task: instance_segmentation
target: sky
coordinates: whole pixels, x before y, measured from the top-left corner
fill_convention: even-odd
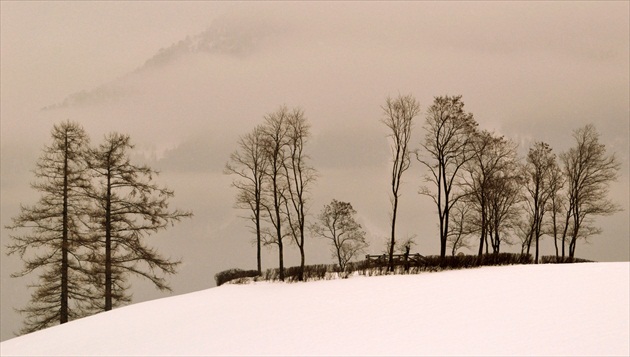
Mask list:
[[[0,209],[2,341],[19,329],[21,318],[12,309],[22,307],[30,295],[26,286],[37,276],[15,279],[8,276],[22,267],[19,257],[5,255],[10,233],[4,228],[19,212],[20,204],[34,204],[39,196],[28,184],[34,180],[32,169],[55,124],[67,119],[81,123],[95,144],[112,131],[128,134],[136,145],[133,158],[161,171],[157,182],[175,191],[172,207],[193,211],[194,217],[149,238],[152,244],[167,256],[184,260],[179,273],[169,279],[176,295],[214,286],[214,273],[230,268],[256,268],[255,251],[242,211],[235,210],[231,179],[222,170],[238,139],[263,121],[263,116],[283,106],[302,108],[313,128],[307,149],[320,176],[312,191],[310,213],[314,215],[333,199],[351,202],[368,234],[371,254],[382,252],[389,229],[389,146],[381,108],[387,97],[410,93],[420,102],[422,114],[416,120],[411,145],[419,147],[426,110],[437,95],[462,95],[466,110],[473,113],[480,127],[505,136],[518,143],[521,156],[536,141],[547,141],[557,155],[572,147],[572,131],[592,122],[610,154],[614,152],[621,164],[619,179],[611,185],[611,196],[624,211],[596,220],[604,233],[578,245],[576,256],[599,261],[630,261],[629,185],[630,84],[629,2],[401,2],[23,2],[1,1]],[[404,176],[397,228],[398,238],[417,237],[414,249],[424,255],[438,254],[437,213],[430,199],[417,195],[425,171],[414,161]],[[306,264],[332,262],[326,241],[312,239],[307,242]],[[133,281],[134,302],[167,296],[143,281]],[[263,257],[263,267],[276,267],[276,252],[268,248]],[[298,249],[290,248],[286,254],[288,265],[299,262]],[[542,241],[543,254],[553,254],[553,242]],[[519,244],[505,249],[520,252]]]
[[[346,279],[324,280],[301,283],[256,282],[244,285],[229,284],[192,293],[145,302],[99,314],[0,343],[0,353],[4,356],[349,356],[626,356],[630,351],[630,263],[610,263],[559,264],[492,267],[430,273],[368,277],[356,275]]]

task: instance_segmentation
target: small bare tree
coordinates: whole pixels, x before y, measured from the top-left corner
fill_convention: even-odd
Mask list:
[[[259,273],[262,273],[261,250],[262,240],[263,188],[268,161],[265,152],[264,128],[261,126],[256,126],[253,131],[239,138],[237,150],[231,154],[230,159],[226,165],[224,172],[236,176],[232,183],[233,187],[237,188],[236,205],[239,208],[251,211],[251,215],[247,218],[251,220],[254,226],[256,236],[257,256],[257,268]]]
[[[414,117],[420,112],[420,105],[413,96],[409,95],[403,96],[400,95],[396,98],[387,97],[385,106],[382,107],[384,114],[382,121],[391,131],[390,136],[392,140],[391,150],[392,154],[391,187],[391,202],[392,206],[391,221],[391,234],[389,248],[389,260],[388,267],[389,271],[394,271],[394,263],[393,258],[395,243],[395,229],[402,174],[410,167],[410,150],[409,145]]]
[[[470,223],[471,206],[463,200],[459,200],[452,208],[450,213],[450,217],[452,220],[452,224],[448,234],[447,243],[451,249],[451,253],[454,257],[461,248],[471,248],[469,241],[469,237],[476,232],[475,225]]]
[[[355,218],[356,212],[350,203],[334,200],[324,207],[317,217],[317,221],[310,226],[311,232],[316,236],[330,240],[332,244],[331,252],[333,257],[337,259],[341,271],[345,270],[346,264],[367,247],[367,243],[365,239],[365,232]]]
[[[608,199],[609,184],[617,179],[620,165],[614,154],[607,155],[605,145],[599,142],[599,134],[593,125],[589,124],[574,131],[573,136],[577,144],[567,152],[560,155],[566,180],[568,208],[566,213],[567,221],[571,223],[569,248],[569,257],[574,258],[577,240],[581,237],[585,239],[592,235],[600,232],[599,228],[593,226],[591,220],[594,216],[610,215],[621,210],[619,206]],[[566,225],[564,231],[567,232]]]

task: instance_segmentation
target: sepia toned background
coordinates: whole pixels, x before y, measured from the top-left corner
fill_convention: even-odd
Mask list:
[[[40,195],[28,186],[34,177],[31,171],[54,124],[67,119],[81,123],[96,144],[111,130],[130,135],[137,148],[134,158],[162,171],[157,181],[176,191],[172,206],[193,211],[196,216],[150,238],[152,244],[167,256],[184,260],[178,275],[169,278],[176,295],[214,286],[214,273],[230,268],[255,269],[255,249],[242,212],[233,208],[235,192],[222,170],[239,137],[261,122],[263,116],[283,105],[303,108],[313,128],[308,150],[320,178],[313,189],[310,213],[315,214],[334,198],[352,203],[368,235],[371,253],[382,253],[389,230],[389,147],[386,128],[380,121],[385,97],[411,93],[420,101],[422,114],[416,119],[412,144],[419,147],[425,110],[437,95],[463,95],[466,110],[473,113],[481,128],[501,134],[517,142],[522,156],[534,141],[546,141],[557,155],[573,145],[572,130],[593,122],[609,152],[615,152],[621,164],[620,179],[611,186],[611,195],[624,211],[596,220],[604,233],[578,245],[575,256],[598,261],[629,261],[629,130],[630,120],[629,61],[630,5],[626,2],[312,2],[36,2],[1,1],[1,101],[0,105],[1,149],[1,341],[12,337],[21,325],[21,317],[12,310],[24,306],[29,297],[27,286],[36,276],[14,279],[8,276],[22,267],[19,257],[4,254],[10,233],[4,228],[19,211],[21,204],[33,204]],[[424,172],[416,161],[405,175],[397,228],[399,237],[417,236],[415,250],[425,255],[438,254],[437,215],[430,199],[417,194]],[[306,246],[306,264],[333,262],[325,242],[311,239]],[[168,296],[145,282],[133,280],[134,302]],[[265,250],[263,267],[276,267],[276,251]],[[285,254],[290,265],[298,262],[299,253],[290,249]],[[553,254],[552,241],[543,242],[543,254]],[[518,244],[506,250],[521,251]]]

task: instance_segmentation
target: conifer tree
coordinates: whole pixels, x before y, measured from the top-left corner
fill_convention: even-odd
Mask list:
[[[191,212],[169,209],[168,200],[175,194],[171,190],[158,186],[152,179],[158,173],[147,166],[130,163],[129,150],[133,148],[129,136],[113,133],[106,136],[104,142],[90,153],[90,165],[96,176],[94,187],[91,195],[95,203],[91,212],[94,250],[90,260],[93,264],[94,277],[104,304],[100,308],[106,310],[130,301],[131,297],[127,294],[129,275],[136,275],[149,279],[159,290],[170,290],[163,274],[174,274],[180,262],[163,257],[160,253],[146,244],[145,239],[149,234],[165,229],[171,224],[192,216]]]
[[[31,286],[34,290],[29,303],[25,308],[17,310],[26,315],[25,325],[19,333],[28,333],[88,315],[91,310],[94,297],[89,281],[87,266],[88,241],[85,228],[87,207],[86,191],[91,186],[86,161],[89,139],[83,128],[77,123],[66,121],[53,127],[51,146],[45,146],[34,171],[36,181],[31,187],[42,193],[39,201],[31,206],[22,206],[20,213],[7,228],[25,232],[20,234],[11,235],[12,241],[8,246],[8,254],[18,254],[24,261],[25,265],[23,270],[12,275],[18,278],[34,272],[39,272],[39,280]]]

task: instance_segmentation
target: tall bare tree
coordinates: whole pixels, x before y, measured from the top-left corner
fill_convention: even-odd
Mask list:
[[[524,181],[516,156],[516,145],[506,139],[504,149],[509,151],[505,158],[501,170],[495,173],[491,178],[488,193],[488,236],[492,246],[494,253],[500,253],[500,248],[502,243],[513,244],[509,233],[514,230],[519,219],[521,211],[519,205],[522,200],[522,188]]]
[[[565,200],[565,196],[561,195],[561,191],[565,184],[565,178],[560,167],[556,160],[556,165],[551,167],[549,178],[550,178],[549,187],[550,192],[549,203],[550,221],[549,228],[547,228],[547,234],[553,237],[556,257],[560,256],[558,247],[559,233],[559,229],[558,220],[562,214]],[[563,247],[563,252],[562,256],[564,257],[564,244]]]
[[[464,185],[469,202],[473,203],[476,214],[475,221],[478,225],[478,229],[480,233],[480,239],[478,255],[482,256],[485,243],[487,253],[490,244],[496,253],[500,237],[495,236],[500,232],[500,221],[510,212],[503,209],[511,209],[514,204],[512,195],[521,196],[515,192],[513,171],[516,169],[514,164],[515,156],[515,146],[512,142],[501,136],[497,136],[485,130],[472,135],[472,158],[466,163]],[[496,205],[498,201],[502,208]]]
[[[110,310],[115,306],[130,301],[130,296],[126,294],[128,275],[135,275],[148,279],[160,290],[171,290],[164,277],[156,272],[173,275],[181,261],[173,261],[162,256],[145,242],[146,236],[164,229],[181,219],[191,217],[193,213],[177,210],[170,210],[168,201],[175,194],[171,190],[159,186],[152,180],[158,173],[147,166],[130,163],[129,151],[133,148],[129,136],[113,133],[106,136],[104,142],[91,152],[90,167],[97,174],[92,196],[95,202],[94,209],[91,211],[95,249],[91,257],[94,268],[94,277],[103,293],[104,301],[103,310]]]
[[[554,194],[555,185],[558,171],[556,157],[549,145],[543,142],[536,142],[529,150],[526,160],[525,171],[527,179],[525,185],[527,193],[527,200],[532,227],[529,238],[528,247],[528,254],[532,241],[535,241],[536,246],[535,259],[535,263],[538,263],[539,257],[539,240],[544,231],[543,224],[545,215],[550,208],[549,202]]]
[[[428,110],[424,127],[425,137],[421,145],[424,150],[424,156],[417,152],[417,160],[425,166],[429,172],[424,177],[425,182],[435,185],[435,191],[430,190],[427,186],[422,186],[419,193],[431,198],[438,208],[439,223],[440,255],[443,260],[445,256],[449,231],[449,221],[451,208],[464,196],[465,192],[460,189],[460,171],[467,162],[472,159],[474,151],[471,142],[477,126],[472,114],[464,111],[464,104],[460,96],[435,97],[434,102]]]
[[[284,239],[289,236],[282,228],[286,225],[287,209],[287,183],[284,175],[287,156],[287,146],[289,145],[288,128],[288,124],[290,113],[286,106],[282,106],[275,112],[268,114],[264,117],[265,122],[263,131],[264,151],[267,163],[263,191],[268,197],[262,201],[266,214],[265,218],[268,219],[272,227],[272,231],[268,232],[264,229],[264,244],[274,244],[278,246],[279,271],[279,279],[284,281]]]
[[[365,239],[366,234],[362,227],[355,219],[356,212],[350,203],[333,200],[330,204],[326,205],[318,215],[316,222],[310,226],[311,231],[317,236],[331,241],[332,245],[331,251],[333,258],[337,259],[341,271],[344,271],[348,262],[367,247],[367,243]]]
[[[585,239],[594,234],[600,233],[600,229],[592,225],[591,219],[596,216],[609,215],[619,211],[620,207],[608,198],[610,183],[617,179],[620,165],[613,152],[612,156],[607,154],[605,145],[599,142],[599,133],[591,123],[574,131],[575,146],[560,156],[566,181],[568,205],[567,216],[567,221],[571,221],[569,249],[569,257],[574,258],[578,238]]]
[[[420,112],[420,105],[412,95],[400,95],[396,98],[387,97],[385,105],[382,108],[384,112],[384,116],[381,121],[392,131],[389,135],[392,139],[391,149],[392,155],[391,186],[391,202],[392,206],[391,221],[391,235],[389,245],[389,256],[388,269],[393,272],[394,266],[393,256],[395,244],[395,231],[402,174],[410,167],[410,149],[409,145],[414,117]]]
[[[314,168],[310,165],[308,156],[305,152],[305,146],[310,136],[310,126],[302,110],[296,107],[290,114],[286,123],[287,127],[287,133],[286,159],[283,163],[283,174],[286,181],[286,199],[284,200],[287,217],[286,221],[289,233],[298,247],[300,254],[300,269],[298,279],[302,282],[305,263],[305,238],[307,207],[309,200],[309,189],[316,179],[316,173]]]
[[[8,246],[8,254],[18,254],[25,262],[24,270],[12,276],[20,277],[36,271],[40,272],[38,282],[33,285],[35,289],[26,308],[18,310],[26,315],[24,327],[20,333],[28,333],[48,327],[58,323],[62,324],[90,313],[94,295],[89,283],[89,272],[87,268],[87,248],[89,244],[85,230],[87,206],[86,191],[91,186],[87,167],[86,154],[89,147],[89,139],[83,128],[77,123],[67,121],[54,126],[52,132],[52,145],[44,147],[43,152],[37,163],[34,173],[37,180],[31,187],[42,194],[37,204],[30,206],[21,206],[21,212],[7,229],[25,229],[25,233],[18,235],[11,235],[12,241]]]
[[[265,153],[265,147],[264,128],[261,126],[256,126],[253,131],[239,138],[237,150],[231,154],[230,159],[226,165],[224,172],[236,176],[232,184],[238,191],[236,199],[236,207],[251,211],[251,215],[247,218],[251,220],[254,226],[256,236],[257,256],[257,269],[260,274],[262,270],[261,254],[262,236],[263,193],[264,180],[268,162]]]

